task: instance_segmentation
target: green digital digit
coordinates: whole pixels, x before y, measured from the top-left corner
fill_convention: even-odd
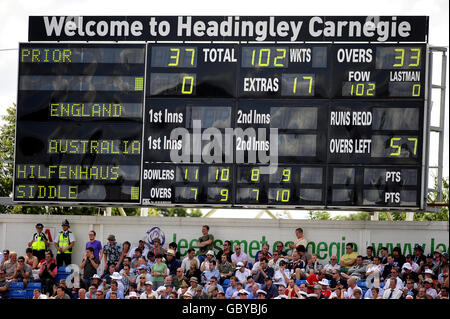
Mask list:
[[[259,168],[254,168],[253,170],[252,168],[251,175],[251,181],[256,182],[260,181],[259,180],[260,171]]]
[[[421,85],[419,84],[414,84],[412,88],[412,96],[416,97],[419,96],[420,96]]]
[[[276,199],[278,201],[280,201],[280,196],[281,198],[281,202],[288,202],[289,200],[290,194],[290,190],[288,189],[284,189],[280,190],[277,190],[277,194]]]
[[[400,139],[402,138],[398,138],[394,137],[395,138],[391,138],[390,145],[390,147],[397,150],[396,152],[392,152],[391,151],[390,156],[399,156],[401,153],[401,146],[395,144],[395,142],[402,140]]]
[[[277,48],[279,49],[275,49],[279,52],[282,52],[282,55],[280,56],[275,57],[274,62],[274,66],[281,67],[285,66],[284,65],[283,63],[278,63],[277,60],[284,59],[286,56],[286,49],[282,48]]]
[[[397,48],[393,51],[400,52],[400,55],[397,55],[393,58],[396,60],[400,60],[400,62],[398,63],[393,64],[393,67],[403,67],[404,63],[404,58],[405,50],[402,48]]]
[[[413,141],[414,143],[414,148],[413,155],[416,155],[417,151],[418,138],[408,138],[408,141]]]
[[[194,192],[194,200],[198,200],[197,199],[198,188],[190,188],[190,190]]]
[[[182,94],[192,94],[194,85],[194,77],[190,76],[185,76],[183,77],[182,86]],[[190,83],[189,88],[190,89],[186,90],[186,80],[190,80]]]
[[[282,181],[285,182],[289,182],[291,177],[291,169],[289,168],[285,169],[284,168],[282,174],[283,176]]]
[[[304,81],[305,80],[309,80],[309,86],[308,93],[312,93],[312,89],[313,77],[309,76],[303,76]]]
[[[259,189],[252,189],[252,191],[256,193],[256,199],[258,202],[259,198]]]
[[[191,49],[187,48],[189,49],[184,49],[188,52],[191,52],[192,56],[191,54],[191,65],[194,65],[194,59],[195,53],[195,49]]]
[[[270,62],[270,49],[261,49],[259,52],[259,56],[258,65],[261,66],[269,66]],[[265,63],[262,63],[263,52],[267,52],[267,58]]]
[[[411,48],[410,51],[418,53],[414,56],[411,56],[410,59],[412,60],[416,60],[416,62],[414,63],[409,64],[408,66],[419,66],[420,60],[421,49],[419,48]]]
[[[221,182],[222,181],[228,181],[229,179],[229,168],[221,168],[223,169],[217,168],[216,171],[216,180],[219,180],[219,177]],[[219,175],[219,170],[220,172],[220,176]]]
[[[223,197],[219,200],[222,201],[228,201],[228,196],[229,192],[228,189],[221,189],[220,194]]]
[[[171,55],[170,57],[171,61],[173,59],[175,59],[175,62],[169,63],[168,66],[178,66],[179,60],[180,49],[178,48],[170,48],[170,51],[175,52],[176,52],[176,55]]]

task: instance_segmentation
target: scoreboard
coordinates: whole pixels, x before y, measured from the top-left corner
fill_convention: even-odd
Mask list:
[[[213,43],[166,43],[126,44],[54,43],[22,43],[19,49],[19,71],[14,188],[14,201],[20,203],[154,206],[306,208],[383,209],[418,209],[423,208],[425,128],[426,67],[427,47],[425,43]]]

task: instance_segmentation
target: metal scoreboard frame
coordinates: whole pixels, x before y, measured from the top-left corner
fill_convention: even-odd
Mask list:
[[[356,42],[348,43],[348,37],[327,39],[320,37],[318,39],[311,39],[311,35],[304,35],[299,30],[298,34],[300,34],[310,41],[233,41],[233,40],[219,41],[212,37],[213,41],[193,41],[192,37],[182,37],[183,41],[170,40],[170,41],[165,41],[164,35],[158,35],[151,38],[136,37],[136,39],[108,36],[99,39],[99,35],[93,36],[94,41],[145,41],[145,44],[135,44],[115,43],[82,43],[73,41],[86,41],[80,34],[74,36],[74,40],[67,42],[68,36],[61,33],[56,39],[55,36],[48,36],[48,34],[42,34],[43,26],[48,27],[48,17],[30,17],[29,40],[38,42],[20,43],[19,56],[21,60],[19,60],[18,99],[17,112],[16,112],[16,145],[15,145],[15,165],[14,165],[13,200],[15,204],[72,206],[79,205],[93,206],[127,206],[127,207],[175,207],[175,206],[182,206],[182,207],[224,207],[225,208],[283,208],[283,209],[327,209],[327,210],[423,210],[425,208],[427,192],[428,151],[429,145],[430,86],[429,71],[431,67],[429,64],[429,50],[427,35],[428,35],[428,17],[404,17],[405,21],[419,21],[419,29],[421,29],[417,36],[414,28],[411,33],[415,41],[404,40],[405,42],[401,42],[402,39],[396,38],[395,41],[376,42],[367,41],[363,43],[357,41],[374,40],[362,37],[357,39]],[[238,127],[236,120],[238,110],[242,112],[240,114],[245,113],[242,111],[245,104],[250,104],[249,101],[256,104],[272,103],[273,105],[281,104],[280,109],[286,105],[297,104],[296,107],[306,104],[318,104],[315,110],[317,138],[314,143],[315,157],[320,160],[308,159],[308,152],[306,149],[305,162],[302,159],[286,156],[288,160],[281,163],[280,166],[287,168],[282,171],[281,181],[276,182],[281,186],[288,176],[288,182],[292,184],[289,193],[282,188],[269,188],[269,183],[277,184],[268,180],[272,175],[266,177],[265,184],[262,182],[262,176],[260,180],[260,173],[258,168],[258,180],[253,180],[254,170],[251,171],[251,181],[247,180],[248,192],[250,194],[252,185],[260,184],[264,188],[258,189],[256,201],[260,200],[258,198],[260,190],[264,190],[267,201],[261,204],[251,203],[251,195],[237,203],[238,192],[238,176],[243,174],[241,171],[245,171],[248,168],[243,166],[252,167],[249,163],[240,164],[236,162],[236,143],[232,144],[233,162],[205,163],[203,160],[188,163],[170,161],[162,156],[168,156],[159,149],[153,152],[154,155],[149,155],[152,158],[144,158],[146,153],[146,132],[150,130],[151,133],[161,134],[157,124],[155,130],[160,132],[152,132],[153,126],[151,126],[147,120],[147,104],[150,105],[150,110],[164,109],[162,106],[151,103],[172,104],[171,108],[178,110],[181,108],[185,112],[181,116],[186,124],[183,127],[186,130],[190,124],[187,123],[188,112],[192,116],[196,111],[201,116],[205,112],[205,107],[201,108],[202,105],[210,108],[216,106],[215,108],[219,110],[218,114],[225,109],[223,106],[224,100],[230,104],[229,118],[232,128]],[[414,146],[407,146],[408,152],[411,153],[409,149],[414,147],[413,154],[416,155],[416,147],[418,143],[418,137],[422,138],[420,152],[417,153],[416,160],[406,161],[406,164],[396,164],[395,160],[385,163],[382,160],[372,160],[365,164],[363,155],[360,163],[346,162],[337,157],[330,162],[330,130],[334,130],[330,124],[331,109],[336,109],[336,113],[353,113],[347,116],[354,116],[355,110],[347,106],[351,111],[337,111],[346,107],[339,105],[338,101],[347,101],[349,105],[353,102],[361,101],[369,111],[371,119],[374,115],[372,111],[375,108],[386,110],[390,109],[390,101],[401,101],[401,98],[389,98],[389,96],[373,96],[373,98],[363,92],[369,92],[372,87],[375,88],[376,78],[368,80],[362,85],[363,99],[354,98],[354,90],[361,88],[361,81],[347,82],[351,83],[344,89],[339,80],[335,83],[332,81],[332,76],[326,77],[329,68],[331,67],[334,69],[333,57],[334,50],[338,47],[350,47],[353,45],[356,47],[374,48],[373,58],[377,62],[378,48],[388,48],[385,51],[394,46],[397,46],[401,52],[401,62],[403,66],[404,58],[417,59],[420,80],[413,83],[423,83],[423,91],[420,84],[419,84],[419,98],[417,102],[406,101],[416,106],[423,102],[423,111],[420,110],[420,107],[414,108],[412,105],[409,109],[417,113],[411,112],[410,118],[421,114],[423,121],[417,120],[417,137],[406,137]],[[322,80],[314,73],[314,79],[311,78],[310,73],[288,74],[281,73],[281,70],[277,76],[281,87],[279,96],[269,94],[266,97],[253,96],[242,91],[242,68],[251,68],[251,65],[256,65],[255,71],[250,70],[251,76],[258,77],[258,72],[264,76],[265,71],[279,72],[273,65],[271,69],[269,59],[272,52],[284,53],[286,55],[286,51],[283,48],[290,48],[292,46],[311,48],[310,52],[317,47],[326,48],[325,57],[325,69],[323,69]],[[90,164],[84,166],[91,168],[90,175],[94,166],[96,170],[95,176],[104,178],[104,170],[107,170],[106,177],[115,174],[116,178],[121,180],[122,184],[118,184],[117,182],[113,191],[111,191],[101,184],[92,192],[95,196],[89,195],[83,201],[78,198],[70,198],[70,194],[75,194],[68,185],[65,195],[69,197],[69,200],[62,200],[56,196],[56,187],[54,197],[56,197],[55,201],[43,198],[42,200],[33,200],[37,194],[33,187],[30,189],[31,198],[20,197],[19,195],[25,194],[24,188],[16,189],[16,185],[25,186],[19,183],[20,176],[22,176],[22,180],[28,181],[35,179],[36,175],[40,178],[41,168],[43,172],[42,178],[48,179],[57,173],[51,171],[56,166],[55,163],[67,165],[60,165],[58,176],[61,181],[61,176],[64,176],[65,171],[61,173],[62,167],[73,165],[67,169],[72,169],[78,172],[72,174],[81,179],[83,166],[77,164],[91,161]],[[368,187],[363,180],[366,173],[366,169],[374,171],[371,174],[377,174],[377,168],[379,171],[391,169],[396,174],[401,177],[405,170],[413,171],[416,170],[416,205],[355,205],[356,202],[364,203],[363,189],[357,190],[365,185]],[[197,73],[187,73],[186,68],[194,64],[194,53],[196,53],[195,62],[197,68],[197,59],[200,59],[200,47],[209,47],[210,49],[217,49],[218,46],[236,48],[237,56],[234,67],[235,71],[226,70],[232,68],[222,67],[224,74],[228,71],[231,72],[234,79],[234,95],[227,94],[230,92],[224,85],[219,91],[216,86],[213,91],[200,85],[203,83],[201,77],[204,76],[211,78],[217,70],[207,70],[208,67],[192,71]],[[39,155],[39,152],[46,148],[37,135],[43,134],[49,137],[52,136],[51,129],[48,131],[45,130],[54,125],[54,131],[63,132],[62,137],[70,138],[74,127],[80,130],[78,132],[85,132],[90,130],[89,141],[76,142],[78,145],[68,144],[69,139],[66,140],[66,145],[71,145],[74,155],[84,154],[80,151],[81,144],[85,150],[88,142],[92,150],[94,148],[97,151],[98,144],[94,147],[91,142],[92,136],[103,136],[104,134],[112,136],[106,147],[110,153],[104,153],[109,156],[103,158],[102,156],[83,157],[81,159],[66,157],[70,159],[67,163],[60,159],[64,157],[57,151],[47,157]],[[95,120],[83,122],[78,120],[77,125],[73,125],[74,119],[64,118],[59,122],[53,119],[47,121],[46,116],[51,112],[51,114],[63,113],[64,102],[83,103],[82,115],[84,111],[84,103],[91,102],[91,112],[94,112],[93,102],[87,97],[91,92],[95,97],[97,93],[107,104],[107,100],[116,102],[110,102],[109,112],[111,112],[111,103],[119,104],[120,111],[122,107],[120,104],[126,103],[128,112],[131,109],[130,113],[127,113],[124,119],[121,119],[121,122],[113,123],[112,120]],[[149,188],[149,186],[144,185],[144,168],[148,166],[157,166],[161,169],[159,174],[174,175],[166,181],[166,189],[171,189],[171,192],[176,193],[176,190],[180,189],[179,195],[171,195],[171,200],[160,200],[157,198],[152,201],[143,195],[144,189]],[[317,183],[314,185],[306,183],[304,187],[313,187],[305,190],[321,190],[321,200],[301,201],[301,195],[296,195],[298,202],[291,203],[291,189],[297,192],[300,188],[300,192],[304,190],[300,186],[300,176],[294,182],[291,178],[292,170],[301,175],[304,169],[308,172],[309,168],[321,169],[322,182],[312,181],[310,176],[310,183]],[[346,169],[355,170],[351,173],[353,179],[353,186],[342,189],[344,190],[354,189],[347,195],[352,198],[347,204],[340,205],[333,201],[330,191],[333,191],[336,186],[331,186],[331,180],[341,173],[334,174],[334,169],[341,169],[343,172]],[[68,51],[66,57],[64,49],[57,58],[61,61],[61,59],[67,58],[70,62],[79,66],[62,65],[62,63],[54,67],[55,70],[59,68],[65,71],[59,74],[58,81],[53,81],[51,84],[44,81],[53,73],[42,66],[43,53],[48,62],[53,58],[46,55],[53,49],[57,50],[57,48],[70,48],[70,56]],[[128,118],[130,126],[140,125],[141,134],[139,138],[138,128],[134,135],[134,141],[131,141],[131,144],[140,139],[139,153],[133,153],[133,147],[130,148],[127,144],[123,145],[125,141],[119,138],[127,130],[125,125]],[[80,87],[80,92],[73,94],[82,100],[70,101],[65,100],[64,91],[67,93],[68,87],[74,87],[75,84]],[[78,24],[79,29],[89,23],[82,19],[69,18],[63,23],[67,34],[67,29],[74,30],[72,25],[71,28],[66,27],[71,23],[74,25]],[[211,175],[211,168],[217,168],[215,182],[226,181],[228,189],[225,193],[219,184],[209,185]],[[43,103],[29,114],[22,111],[22,104],[31,103],[39,99]],[[29,122],[38,127],[34,133],[30,131],[31,138],[22,132],[27,129],[21,126],[19,134],[17,129],[20,124]],[[425,49],[420,59],[420,48],[419,53],[410,53],[405,56],[405,49],[398,46],[411,47],[411,46],[419,46]],[[182,69],[183,78],[175,76],[173,70],[164,72],[164,68],[167,68],[167,63],[172,63],[175,69],[178,68]],[[53,150],[60,148],[64,140],[49,139],[49,147],[47,153],[50,153],[53,141]],[[404,144],[399,146],[393,143],[393,137],[390,137],[390,147],[395,149],[397,155],[403,154]],[[133,161],[139,163],[139,179],[137,181],[133,166],[128,165],[133,155],[135,155]],[[35,151],[24,155],[24,144],[17,141],[23,141],[24,137],[30,139],[26,147],[34,147]],[[44,164],[21,164],[28,161],[23,159],[31,157],[34,160],[38,159],[38,163],[40,158],[47,159]],[[187,190],[183,189],[191,185],[191,190],[195,189],[195,199],[183,197]],[[116,52],[113,48],[137,49],[124,58],[123,52]],[[322,151],[317,151],[316,144],[320,134],[327,134],[322,139],[326,144],[325,146],[317,146],[317,148],[322,147]],[[349,20],[349,17],[321,17],[324,21],[337,21],[339,23],[339,19]],[[284,61],[290,63],[289,57],[282,61],[282,55],[280,55],[272,62],[274,64],[283,65]],[[222,17],[220,20],[217,17],[196,17],[199,20],[216,18],[215,21],[229,21],[230,17]],[[286,17],[262,17],[261,20],[267,20],[269,26],[271,22],[279,20]],[[205,95],[201,97],[180,98],[179,95],[197,93]],[[386,176],[384,182],[386,190],[398,189],[398,196],[400,198],[400,186],[387,186]],[[79,183],[84,189],[89,186],[88,192],[96,187],[91,182]],[[97,76],[97,73],[88,74],[89,63],[95,63],[90,66],[101,73]],[[113,21],[114,17],[94,17],[98,24],[99,20]],[[383,71],[383,66],[370,69],[369,74]],[[319,92],[321,87],[327,90],[317,93],[315,89],[316,79],[319,79]],[[184,172],[184,180],[178,180],[181,173],[176,173],[182,169],[179,167],[187,167]],[[373,134],[370,132],[362,133],[357,132],[355,136],[367,134],[373,144]],[[127,157],[123,161],[125,164],[120,167],[122,159],[121,156],[112,155],[122,150],[122,157]],[[287,92],[284,86],[287,83],[293,86],[292,92]],[[49,110],[45,108],[50,105],[47,103],[60,101],[57,99],[62,97],[61,104],[53,103]],[[317,21],[315,17],[297,17],[305,19],[305,21]],[[367,17],[350,17],[358,21],[367,21]],[[193,178],[189,174],[192,174],[188,167],[197,167]],[[213,201],[210,200],[209,188],[218,190],[211,197]],[[139,111],[137,104],[141,104],[141,123],[137,115]],[[327,129],[320,133],[320,124],[327,124]],[[303,76],[303,79],[311,82],[306,82],[306,86],[297,82]],[[131,188],[131,198],[135,200],[123,200],[130,193],[127,188]],[[299,96],[300,100],[291,94],[296,94],[296,90],[299,90],[303,96]],[[110,199],[110,200],[94,200],[96,194],[101,197]],[[201,188],[204,193],[201,192],[202,199],[198,201],[197,194]],[[110,79],[108,76],[120,77],[120,83],[118,85],[116,79]],[[98,85],[98,89],[92,93],[88,88]],[[161,173],[165,166],[172,167],[172,173],[168,173],[170,168]],[[296,26],[292,21],[296,17],[288,17],[291,26]],[[20,55],[21,50],[30,50],[25,56]],[[250,55],[247,55],[247,60],[244,61],[244,48]],[[265,166],[258,162],[253,163],[253,167]],[[378,22],[387,20],[394,17],[382,17]],[[258,17],[251,17],[249,20],[257,23]],[[257,125],[251,121],[247,123],[250,128]],[[400,141],[401,144],[403,137],[395,137],[395,142]],[[107,63],[97,62],[99,58],[106,59]],[[106,131],[100,130],[99,132],[96,126],[101,125]],[[156,17],[160,19],[166,18],[175,20],[176,17]],[[145,17],[135,17],[137,21],[143,21]],[[398,88],[399,95],[406,90],[403,88]],[[336,98],[331,95],[330,91],[340,95]],[[49,97],[40,91],[52,92]],[[157,87],[157,82],[152,80],[154,78],[162,81]],[[320,51],[313,56],[318,57],[320,65]],[[28,63],[24,71],[21,62]],[[226,197],[225,205],[218,201]],[[262,61],[267,53],[267,60],[265,65]],[[321,157],[316,154],[324,151],[325,155]],[[349,153],[349,157],[357,158],[357,155]],[[412,84],[412,95],[415,91],[415,84]],[[330,71],[347,75],[347,72]],[[200,78],[199,86],[193,83]],[[249,119],[252,112],[251,106],[249,106]],[[380,189],[374,189],[374,192],[382,192],[381,186]],[[134,176],[132,181],[126,178],[128,176]],[[50,194],[50,189],[46,188],[44,192]],[[160,73],[154,73],[152,68],[163,71],[155,71]],[[27,99],[27,92],[31,92],[31,96]],[[181,200],[175,200],[175,196],[180,196]],[[309,106],[302,107],[306,112]],[[353,97],[343,95],[352,93]],[[59,192],[61,192],[61,184],[58,185]],[[278,34],[276,40],[282,40]],[[257,107],[254,107],[255,119]],[[45,188],[39,188],[39,194]],[[109,163],[115,167],[108,168]],[[386,95],[389,89],[384,88]],[[165,109],[168,114],[169,105]],[[311,126],[304,130],[312,130]],[[407,135],[404,128],[402,134]],[[112,157],[111,162],[108,162],[108,158]],[[420,61],[423,61],[423,66],[420,66]],[[323,96],[316,96],[315,94],[323,94]],[[386,144],[387,140],[379,142]],[[101,148],[103,149],[103,141],[101,141]],[[333,82],[337,87],[332,88]],[[61,16],[59,21],[65,20]],[[169,37],[173,37],[172,33],[169,33]],[[193,51],[192,47],[196,47],[196,51]],[[264,70],[263,66],[270,66]],[[217,79],[217,86],[221,85]],[[266,108],[270,109],[269,114],[272,108],[268,106]],[[34,123],[41,122],[40,126]],[[122,128],[119,124],[125,123]],[[20,146],[20,151],[18,151],[18,143]],[[417,27],[412,22],[412,27]],[[338,190],[343,185],[337,186]],[[130,17],[126,17],[126,20],[130,20]],[[137,52],[143,48],[143,52]],[[154,53],[157,48],[160,51]],[[325,84],[320,84],[320,81],[323,81]],[[194,103],[196,106],[188,106]],[[326,109],[326,115],[322,111]],[[319,122],[319,119],[322,118],[322,123]],[[230,181],[230,173],[233,179]],[[181,186],[175,186],[179,182]],[[92,78],[99,77],[93,81]],[[378,115],[384,117],[386,114]],[[118,142],[119,146],[113,144]],[[139,192],[138,199],[136,191]],[[288,200],[284,201],[286,195]],[[117,201],[111,199],[119,198]],[[402,17],[399,17],[399,24]],[[314,89],[311,89],[314,82]],[[267,131],[270,125],[266,126]],[[47,18],[47,22],[42,23]],[[183,54],[182,49],[186,49]],[[83,62],[87,65],[83,67]],[[373,103],[368,103],[373,99]],[[163,103],[158,101],[168,101]],[[150,138],[148,143],[150,148]],[[134,90],[137,92],[129,93]],[[82,101],[83,98],[88,102]],[[34,64],[32,62],[40,61]],[[244,74],[244,83],[246,79]],[[342,75],[342,81],[345,81]],[[89,117],[88,110],[86,114]],[[314,198],[314,192],[311,193]],[[178,48],[170,48],[170,47],[178,47]],[[171,51],[165,49],[170,48]],[[388,135],[392,133],[384,133]],[[299,150],[304,146],[300,146]],[[313,92],[310,96],[307,95]],[[303,124],[308,126],[308,123]],[[339,128],[334,129],[339,131]],[[148,135],[149,138],[153,135]],[[359,180],[359,185],[356,180]],[[87,123],[82,125],[80,123]],[[78,141],[77,139],[71,141]],[[394,20],[397,21],[397,17]]]

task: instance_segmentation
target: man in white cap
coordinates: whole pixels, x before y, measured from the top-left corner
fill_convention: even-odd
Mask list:
[[[166,258],[165,256],[166,261],[167,262],[165,262],[169,270],[169,274],[173,276],[177,275],[176,274],[177,269],[181,266],[181,260],[178,259],[177,260],[175,251],[172,249],[168,249],[166,253]]]
[[[418,282],[419,280],[418,274],[415,272],[414,272],[412,267],[410,263],[407,262],[403,264],[402,269],[402,274],[401,272],[400,277],[404,283],[405,282],[406,282],[408,278],[414,281],[414,282]]]
[[[193,297],[192,293],[188,291],[186,291],[182,296],[183,299],[192,299]]]
[[[435,300],[437,296],[437,292],[433,287],[433,282],[432,278],[427,278],[423,281],[426,295],[427,295]]]
[[[128,299],[138,299],[138,296],[136,292],[135,291],[131,291],[127,297],[125,298]]]
[[[120,291],[123,295],[125,291],[125,289],[122,281],[122,277],[119,272],[114,272],[112,276],[111,277],[111,284],[114,280],[115,281],[117,282],[119,293]]]
[[[116,279],[118,280],[112,278],[111,285],[109,286],[111,286],[110,290],[106,293],[106,299],[110,299],[111,292],[117,294],[117,299],[124,299],[124,295],[122,290],[121,292],[119,289],[118,283],[120,282],[121,277],[117,272],[117,275],[119,275],[120,279]],[[116,276],[114,277],[118,278],[118,276]]]
[[[259,289],[256,291],[257,297],[257,299],[266,299],[267,293],[267,292],[261,289]]]
[[[153,287],[153,283],[150,281],[146,281],[145,284],[145,288],[144,292],[140,295],[140,299],[151,299],[150,296],[154,296],[156,298],[158,297],[157,293],[152,289]]]
[[[235,276],[238,280],[240,282],[244,285],[246,285],[248,276],[251,276],[251,271],[247,268],[246,268],[242,262],[238,262],[236,266],[236,269]]]
[[[160,286],[156,291],[157,295],[157,299],[166,299],[166,287],[164,286]]]
[[[239,299],[247,299],[249,293],[245,289],[241,289],[238,291],[238,295]]]
[[[329,299],[331,295],[332,291],[329,288],[329,281],[325,278],[324,278],[317,284],[321,285],[321,294],[327,298],[325,299]]]
[[[206,257],[201,264],[200,269],[201,273],[202,272],[209,270],[211,261],[216,259],[214,257],[214,252],[211,250],[210,250],[206,253]]]
[[[235,244],[234,248],[234,252],[231,256],[231,259],[233,267],[236,268],[238,263],[240,262],[242,263],[244,267],[246,267],[248,262],[248,256],[243,252],[242,251],[241,247],[239,244]]]

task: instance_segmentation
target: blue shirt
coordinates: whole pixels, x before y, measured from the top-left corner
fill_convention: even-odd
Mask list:
[[[93,241],[95,242],[90,242],[90,241],[86,243],[86,249],[90,247],[92,247],[94,250],[94,256],[97,258],[99,258],[99,253],[101,249],[102,251],[102,245],[100,241],[96,240]]]
[[[204,282],[209,282],[211,278],[212,277],[216,277],[219,281],[220,277],[220,274],[218,270],[216,269],[215,269],[212,271],[208,270],[203,272],[202,280]],[[203,275],[206,279],[206,281],[203,277]]]
[[[122,292],[118,290],[117,293],[117,298],[120,299],[124,299],[124,296]],[[111,291],[108,291],[105,298],[108,299],[110,299],[110,295]]]
[[[226,299],[231,299],[231,298],[233,295],[237,290],[237,289],[235,286],[234,288],[230,286],[231,287],[228,287],[225,293]]]

